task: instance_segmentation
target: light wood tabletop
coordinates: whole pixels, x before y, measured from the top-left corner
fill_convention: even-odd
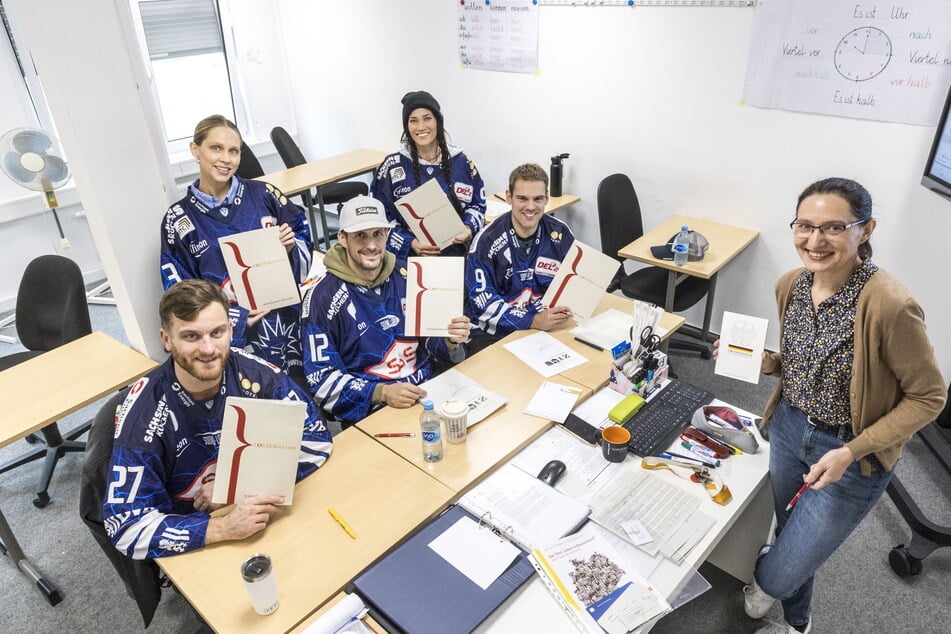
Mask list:
[[[386,152],[370,149],[358,149],[261,176],[255,179],[270,183],[289,196],[306,190],[370,171],[376,168],[386,156]]]
[[[158,365],[155,361],[101,332],[95,332],[0,372],[0,399],[5,411],[0,418],[0,447],[7,445],[128,385]]]
[[[206,622],[218,632],[283,632],[292,628],[345,588],[349,581],[401,539],[441,511],[454,495],[452,491],[358,430],[350,428],[335,436],[333,454],[319,470],[297,484],[293,506],[277,515],[261,533],[246,540],[216,544],[200,550],[156,561]],[[280,607],[271,615],[259,616],[252,609],[239,571],[241,563],[258,552],[270,555],[280,594]],[[327,512],[332,506],[355,532],[357,539],[350,538]]]
[[[736,227],[713,221],[681,215],[675,215],[634,241],[622,248],[618,253],[621,257],[702,278],[709,279],[758,237],[759,231]],[[670,237],[680,231],[683,225],[687,225],[689,229],[700,233],[709,241],[709,247],[702,260],[689,262],[683,267],[676,266],[672,260],[660,260],[653,257],[649,247],[666,244]]]

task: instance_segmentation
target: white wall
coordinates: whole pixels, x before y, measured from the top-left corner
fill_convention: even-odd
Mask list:
[[[778,345],[772,284],[781,273],[799,264],[788,227],[799,191],[814,180],[833,175],[852,177],[869,187],[880,223],[874,237],[875,261],[903,281],[923,305],[944,374],[951,378],[951,341],[941,335],[951,327],[951,304],[942,279],[949,267],[940,248],[919,256],[915,249],[925,235],[951,236],[951,204],[917,185],[935,129],[761,109],[740,105],[753,10],[736,8],[687,8],[541,7],[540,73],[535,76],[462,70],[455,52],[456,5],[450,2],[353,0],[333,3],[280,0],[280,9],[303,151],[312,159],[359,146],[395,149],[400,135],[400,97],[408,90],[428,89],[439,99],[453,140],[463,146],[482,172],[490,192],[504,189],[509,170],[519,162],[536,161],[547,167],[550,155],[567,151],[565,190],[582,196],[582,202],[563,215],[583,242],[599,245],[595,198],[599,179],[621,170],[634,180],[648,229],[675,212],[705,217],[762,231],[761,238],[721,272],[713,323],[716,331],[724,308],[771,318],[769,346]],[[700,324],[703,303],[686,315],[691,323]]]

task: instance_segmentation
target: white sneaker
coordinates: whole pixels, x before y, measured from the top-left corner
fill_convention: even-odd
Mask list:
[[[757,630],[755,634],[809,634],[811,631],[811,616],[805,628],[802,632],[785,622],[781,622],[770,620],[766,626]]]
[[[776,599],[768,594],[759,587],[754,577],[751,584],[744,587],[744,606],[745,612],[750,618],[757,619],[763,618],[769,611]]]

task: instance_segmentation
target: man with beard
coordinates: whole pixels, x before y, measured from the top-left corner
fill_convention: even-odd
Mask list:
[[[238,348],[231,348],[231,327],[228,315],[229,301],[221,289],[206,281],[196,279],[179,282],[166,291],[160,303],[161,339],[170,357],[166,362],[135,383],[115,416],[115,439],[110,466],[110,480],[103,506],[103,518],[107,532],[119,552],[133,559],[155,558],[190,551],[215,542],[244,539],[262,530],[283,500],[278,496],[257,496],[241,500],[226,514],[210,518],[209,513],[221,506],[211,501],[226,396],[279,400],[294,400],[308,403],[297,473],[298,481],[314,471],[328,459],[332,449],[331,436],[312,401],[287,375],[274,366]]]
[[[328,274],[307,292],[302,302],[301,327],[305,374],[316,402],[345,428],[364,418],[369,412],[383,404],[398,408],[409,408],[426,395],[418,385],[434,375],[433,361],[458,362],[466,355],[461,344],[469,338],[470,322],[464,315],[453,318],[448,325],[449,338],[405,336],[406,269],[386,247],[391,224],[380,201],[369,196],[358,196],[347,202],[341,210],[338,243],[329,250],[323,260]]]

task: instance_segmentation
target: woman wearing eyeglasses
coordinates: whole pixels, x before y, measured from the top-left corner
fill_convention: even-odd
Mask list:
[[[402,261],[408,256],[465,255],[470,241],[484,226],[486,205],[483,180],[474,164],[459,147],[449,144],[439,104],[431,94],[425,91],[408,92],[402,99],[403,145],[399,151],[386,157],[375,173],[371,186],[371,195],[383,202],[388,216],[395,224],[386,247]],[[434,178],[466,227],[443,251],[416,238],[396,208],[396,203],[403,197]]]
[[[781,352],[764,355],[762,372],[780,377],[781,382],[767,404],[764,419],[770,442],[770,473],[777,519],[775,542],[761,551],[752,584],[744,589],[746,613],[753,618],[763,618],[777,599],[782,601],[785,622],[773,622],[758,632],[809,632],[812,624],[811,601],[815,572],[856,527],[883,493],[904,445],[916,430],[933,421],[944,405],[946,389],[927,336],[922,309],[900,283],[873,263],[869,240],[876,226],[870,194],[862,185],[844,178],[830,178],[812,184],[799,196],[795,220],[791,223],[794,245],[804,265],[782,276],[775,286],[781,326]]]

